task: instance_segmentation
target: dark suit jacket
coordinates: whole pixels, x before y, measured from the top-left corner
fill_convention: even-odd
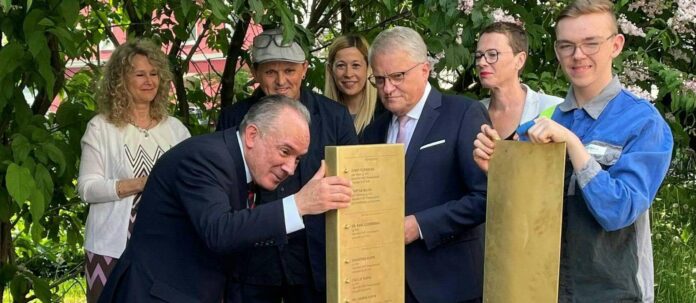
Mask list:
[[[486,110],[480,103],[457,96],[445,96],[433,88],[428,96],[421,115],[410,141],[406,156],[406,215],[415,215],[421,229],[423,240],[417,240],[406,246],[406,278],[408,285],[418,301],[424,303],[457,302],[482,296],[483,244],[483,224],[485,217],[487,178],[473,161],[473,143],[481,125],[490,122]],[[379,117],[365,130],[362,140],[366,143],[385,143],[392,116],[388,111]]]
[[[245,209],[247,193],[246,175],[235,128],[228,131],[193,137],[177,145],[163,155],[154,166],[143,193],[136,221],[130,242],[109,278],[99,302],[221,302],[232,270],[229,260],[233,259],[232,253],[253,247],[283,244],[286,240],[286,235],[282,203],[268,203],[252,210]]]
[[[304,236],[289,235],[290,245],[286,246],[252,249],[246,252],[244,256],[236,259],[237,264],[235,275],[241,282],[259,285],[281,285],[285,276],[293,284],[305,284],[295,282],[302,279],[301,275],[293,274],[299,272],[306,272],[307,265],[303,258],[308,258],[312,278],[315,288],[320,291],[325,291],[325,221],[323,214],[303,216],[305,230],[298,232]],[[324,146],[357,144],[358,142],[352,120],[344,105],[302,88],[300,100],[307,108],[311,114],[310,133],[310,145],[307,154],[302,157],[294,176],[289,177],[274,192],[260,192],[261,203],[277,201],[296,192],[314,176],[324,158]],[[217,129],[222,130],[239,125],[251,106],[264,95],[259,90],[251,97],[222,110],[218,123]],[[283,258],[282,265],[279,258]]]

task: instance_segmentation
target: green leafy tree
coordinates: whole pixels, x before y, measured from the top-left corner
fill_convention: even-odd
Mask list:
[[[247,31],[254,26],[272,27],[283,26],[286,39],[295,39],[307,49],[310,68],[306,83],[309,88],[322,89],[326,49],[337,35],[359,32],[371,40],[383,29],[397,24],[417,29],[426,41],[434,67],[431,82],[438,89],[479,98],[488,94],[478,83],[471,52],[476,48],[477,33],[491,21],[504,20],[522,23],[530,35],[530,53],[522,80],[533,88],[560,96],[565,96],[568,84],[558,66],[553,47],[555,17],[567,1],[458,0],[370,1],[326,0],[219,0],[197,1],[161,0],[0,0],[0,177],[0,292],[0,296],[9,292],[15,302],[61,300],[60,284],[81,274],[83,224],[87,209],[76,194],[76,180],[80,151],[80,140],[87,121],[94,115],[95,105],[93,91],[100,74],[99,52],[104,41],[118,46],[117,30],[127,33],[128,37],[149,37],[165,46],[174,76],[172,97],[174,113],[196,134],[209,132],[219,109],[249,95],[252,90],[248,71],[250,57],[243,47]],[[625,49],[614,68],[628,88],[655,103],[670,123],[680,150],[696,143],[696,62],[693,58],[696,41],[696,3],[686,0],[650,1],[619,0],[617,8],[621,30],[627,37]],[[219,51],[226,56],[224,70],[205,74],[189,69],[193,54],[203,46]],[[85,67],[75,74],[66,67],[75,62],[83,62]],[[56,113],[49,112],[50,105],[58,98],[62,101]],[[212,83],[217,89],[211,94],[203,88]]]

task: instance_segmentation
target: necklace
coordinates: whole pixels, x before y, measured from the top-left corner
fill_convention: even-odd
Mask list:
[[[141,127],[131,121],[130,124],[134,126],[141,134],[143,134],[145,138],[148,138],[149,136],[149,131],[152,127],[155,120],[151,118],[150,119],[148,125],[144,128]]]

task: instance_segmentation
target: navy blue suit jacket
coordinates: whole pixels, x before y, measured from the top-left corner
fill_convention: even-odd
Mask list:
[[[235,129],[190,138],[175,146],[161,157],[154,166],[145,187],[130,242],[109,278],[99,302],[203,302],[218,303],[223,301],[232,265],[233,253],[253,247],[283,244],[286,240],[286,235],[282,203],[268,203],[252,210],[246,209],[247,186],[244,165]]]
[[[300,100],[307,108],[311,116],[310,131],[310,144],[307,154],[302,157],[294,176],[290,177],[273,192],[262,192],[260,196],[263,203],[270,201],[276,202],[285,197],[295,193],[314,176],[324,158],[324,146],[358,144],[352,118],[344,105],[303,88],[301,92]],[[236,260],[237,264],[235,276],[242,282],[260,285],[279,285],[283,279],[283,273],[279,270],[277,262],[279,253],[277,247],[251,249],[245,252],[245,256]],[[303,216],[305,226],[306,246],[312,280],[316,289],[320,291],[325,291],[326,260],[325,253],[325,225],[324,214]],[[238,127],[251,106],[257,102],[263,95],[260,90],[251,97],[234,104],[222,110],[218,123],[217,129],[222,130],[232,127]],[[283,266],[287,266],[290,273],[303,271],[307,264],[297,264],[285,259]]]
[[[486,109],[480,103],[458,96],[445,96],[433,88],[428,96],[421,115],[410,141],[406,156],[405,194],[406,204],[406,215],[415,215],[423,236],[423,240],[417,240],[406,246],[406,282],[420,303],[458,302],[482,296],[483,262],[483,224],[485,217],[487,178],[473,160],[473,142],[483,123],[490,123]],[[367,127],[361,139],[365,143],[385,143],[392,114],[388,112],[383,114]]]

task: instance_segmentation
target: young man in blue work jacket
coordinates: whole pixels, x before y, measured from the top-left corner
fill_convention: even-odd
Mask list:
[[[571,85],[564,102],[558,105],[551,118],[538,118],[526,134],[530,141],[537,143],[566,142],[569,163],[566,167],[559,290],[559,302],[654,302],[653,262],[648,209],[667,172],[672,153],[673,141],[670,129],[654,106],[626,90],[612,71],[612,61],[621,53],[625,38],[619,33],[611,1],[578,0],[565,8],[557,19],[555,49],[557,57]],[[490,126],[484,125],[475,142],[474,158],[482,169],[487,170],[489,160],[499,136]]]

